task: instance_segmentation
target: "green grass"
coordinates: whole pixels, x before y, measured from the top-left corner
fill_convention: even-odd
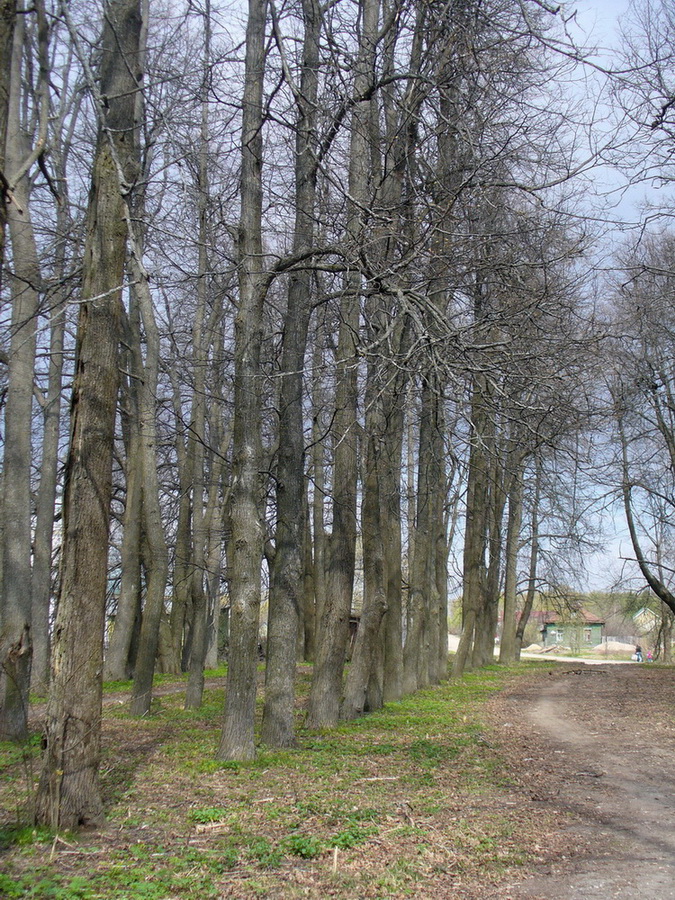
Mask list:
[[[94,835],[55,841],[51,833],[31,828],[18,810],[10,815],[15,821],[0,832],[0,848],[5,850],[0,897],[70,900],[210,900],[223,896],[221,885],[236,884],[235,897],[282,896],[292,900],[307,895],[405,897],[434,872],[493,873],[521,864],[526,855],[514,846],[512,822],[491,808],[477,817],[459,816],[462,805],[500,790],[509,780],[500,759],[483,736],[482,705],[516,673],[496,665],[394,703],[377,712],[329,731],[308,731],[300,726],[297,750],[262,749],[250,763],[223,763],[215,760],[223,702],[222,689],[206,689],[201,710],[182,710],[183,692],[164,694],[148,718],[132,719],[122,705],[105,709],[106,734],[102,781],[111,828]],[[0,758],[6,759],[5,786],[19,796],[26,782],[26,754],[35,761],[39,745],[35,738],[24,748],[0,745]],[[301,703],[308,693],[310,669],[301,666],[298,686]],[[543,667],[537,662],[520,667],[520,673]]]

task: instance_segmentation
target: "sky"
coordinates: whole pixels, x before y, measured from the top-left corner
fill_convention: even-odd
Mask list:
[[[602,34],[611,38],[615,34],[618,20],[625,12],[629,4],[627,0],[579,0],[575,3],[565,2],[562,7],[577,10],[577,19],[584,28],[588,28],[597,35],[598,41]]]
[[[591,43],[597,45],[600,55],[608,62],[612,61],[612,47],[618,43],[621,23],[625,21],[630,4],[629,0],[577,0],[577,2],[566,2],[562,5],[568,15],[576,9],[575,27],[570,23],[570,31],[580,44]],[[606,535],[606,548],[602,551],[588,556],[585,561],[588,573],[584,586],[587,590],[606,590],[612,588],[635,571],[635,567],[626,563],[626,557],[632,557],[632,548],[621,510],[616,510],[613,515],[608,514],[603,522]],[[644,194],[643,189],[638,189],[626,195],[613,213],[626,221],[634,221],[636,214],[635,209]],[[604,183],[615,178],[619,184],[619,178],[606,168],[596,175]],[[641,586],[640,580],[634,586]]]

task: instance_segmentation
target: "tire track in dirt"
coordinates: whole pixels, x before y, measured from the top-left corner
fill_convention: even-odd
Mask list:
[[[598,900],[646,898],[653,900],[675,900],[675,713],[672,670],[643,666],[616,666],[591,669],[583,666],[570,670],[551,671],[549,681],[530,697],[530,703],[520,704],[525,722],[547,747],[542,751],[558,757],[555,804],[562,812],[573,814],[577,832],[584,837],[586,853],[556,861],[526,880],[508,885],[499,895],[517,900]]]

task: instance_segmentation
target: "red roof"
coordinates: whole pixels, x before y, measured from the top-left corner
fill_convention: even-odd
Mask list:
[[[588,625],[601,625],[605,624],[603,619],[592,614],[583,609],[581,609],[575,612],[567,611],[560,613],[553,611],[549,611],[542,614],[542,621],[546,624],[556,624],[560,623],[571,624],[577,622]]]

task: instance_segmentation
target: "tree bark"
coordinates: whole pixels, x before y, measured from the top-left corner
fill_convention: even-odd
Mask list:
[[[99,86],[106,105],[99,106],[100,122],[89,203],[83,272],[83,297],[78,324],[76,369],[71,411],[71,438],[66,470],[61,585],[53,655],[54,676],[46,718],[44,762],[36,799],[36,820],[57,830],[100,823],[104,815],[98,777],[101,726],[101,687],[113,439],[119,378],[118,361],[126,239],[125,201],[120,191],[119,166],[126,185],[134,182],[135,95],[140,85],[139,57],[142,20],[138,0],[112,0],[106,7]]]
[[[487,503],[485,526],[488,562],[485,570],[484,587],[477,617],[472,660],[472,666],[476,668],[493,663],[498,614],[503,542],[502,538],[504,511],[507,496],[504,485],[506,475],[502,448],[497,436],[498,425],[496,411],[488,407],[485,412],[487,426],[482,439],[487,451],[488,460]]]
[[[434,417],[433,444],[430,465],[431,504],[430,513],[430,545],[428,553],[428,591],[431,614],[429,618],[429,645],[427,669],[429,682],[437,685],[447,674],[447,650],[444,658],[443,645],[447,645],[447,599],[443,601],[443,593],[447,594],[447,587],[439,584],[439,580],[447,586],[447,573],[444,578],[440,567],[447,561],[447,550],[445,546],[445,516],[444,512],[447,493],[447,478],[444,461],[443,442],[444,423],[443,408],[443,397],[437,388],[434,399]]]
[[[335,415],[333,433],[335,449],[333,471],[333,524],[329,542],[326,584],[327,591],[321,615],[316,659],[309,701],[307,725],[313,728],[334,726],[339,720],[343,673],[348,639],[355,567],[357,482],[357,377],[356,338],[358,334],[362,276],[359,266],[354,262],[342,302],[337,354]],[[369,161],[370,103],[368,99],[355,102],[350,133],[349,189],[347,232],[351,247],[355,253],[360,246],[369,193]],[[364,97],[372,84],[379,14],[379,0],[360,0],[362,28],[356,66],[354,97]]]
[[[472,439],[470,449],[468,479],[466,497],[466,513],[463,558],[463,589],[462,604],[463,626],[457,651],[454,658],[452,672],[455,677],[461,675],[471,660],[478,615],[485,589],[486,516],[489,491],[487,465],[482,439],[485,429],[485,412],[481,395],[484,386],[478,383],[474,387],[474,394],[472,402]]]
[[[41,273],[29,207],[30,179],[26,172],[13,187],[13,201],[6,209],[13,252],[11,335],[9,349],[8,376],[4,422],[4,447],[2,489],[2,591],[0,611],[0,739],[22,739],[26,737],[32,650],[31,617],[32,548],[31,543],[31,424],[36,347],[37,321],[40,305]],[[21,89],[24,18],[14,30],[10,95],[8,104],[6,165],[12,181],[14,173],[20,172],[25,158],[30,151],[23,137],[21,117]]]
[[[52,561],[55,507],[58,477],[59,451],[64,360],[64,342],[66,323],[66,307],[65,284],[67,272],[66,245],[72,226],[66,190],[61,191],[61,202],[57,208],[57,240],[55,274],[56,287],[49,298],[50,314],[50,338],[47,394],[43,411],[43,435],[39,485],[37,497],[31,594],[33,645],[33,657],[31,677],[31,690],[39,695],[46,695],[50,674],[50,603],[52,595]],[[65,183],[66,160],[70,147],[66,145],[60,148],[59,172]]]
[[[536,595],[537,573],[539,550],[539,526],[541,482],[541,462],[536,460],[535,489],[532,505],[531,518],[530,553],[528,576],[528,586],[526,596],[516,629],[516,659],[519,660],[523,642],[524,634],[534,603]]]
[[[382,529],[387,538],[384,543],[386,582],[386,612],[384,621],[383,702],[398,700],[403,696],[403,614],[402,581],[401,476],[404,419],[403,404],[405,392],[396,401],[391,423],[391,438],[384,450],[382,465]]]
[[[262,318],[264,298],[261,221],[262,217],[263,90],[265,59],[266,0],[249,0],[242,131],[241,209],[239,236],[239,301],[235,324],[235,351],[231,569],[230,645],[224,723],[217,755],[218,759],[247,760],[255,757],[254,725],[257,678],[257,644],[261,586],[261,564],[263,549],[261,513],[261,415],[259,363],[262,338]]]
[[[271,575],[268,627],[265,693],[261,739],[264,744],[278,748],[295,744],[294,717],[296,651],[303,600],[304,578],[303,544],[305,537],[304,467],[305,461],[303,399],[303,371],[311,309],[311,271],[304,269],[291,275],[282,342],[282,354],[276,501],[275,555]],[[303,0],[304,33],[302,71],[299,96],[296,147],[296,213],[293,253],[303,254],[309,251],[314,239],[316,178],[316,118],[321,19],[320,4],[315,0]]]
[[[108,681],[126,680],[133,676],[133,662],[131,658],[132,641],[136,624],[140,619],[142,604],[141,544],[142,538],[143,494],[142,458],[140,430],[139,387],[142,378],[140,352],[137,336],[140,330],[140,315],[137,304],[132,304],[129,316],[130,330],[124,355],[130,376],[121,389],[123,417],[126,423],[125,505],[123,519],[123,532],[120,553],[120,588],[113,626],[104,660],[103,680]]]
[[[430,646],[433,622],[431,618],[433,601],[432,594],[435,588],[435,552],[436,536],[434,524],[434,499],[439,487],[435,475],[437,468],[435,457],[437,452],[436,431],[436,406],[439,401],[432,384],[426,378],[422,390],[421,413],[419,437],[416,507],[417,512],[414,530],[414,552],[410,568],[410,583],[408,603],[408,627],[404,649],[404,694],[410,694],[429,683]]]
[[[5,155],[11,74],[12,51],[17,8],[17,0],[0,0],[0,171],[6,172],[6,159]],[[5,262],[5,233],[7,206],[6,189],[4,185],[0,191],[0,256],[0,288],[2,284],[2,274]]]
[[[192,455],[190,470],[192,474],[192,503],[191,642],[189,658],[189,675],[186,690],[185,709],[201,707],[204,683],[204,667],[208,644],[208,606],[205,585],[207,526],[205,511],[205,472],[206,374],[210,334],[204,334],[209,286],[207,242],[208,238],[207,218],[209,195],[209,109],[208,96],[211,73],[211,13],[210,0],[206,0],[204,11],[204,56],[202,84],[200,144],[199,151],[198,186],[199,240],[197,293],[198,306],[193,345],[194,387],[189,451]]]
[[[312,406],[312,449],[311,458],[312,462],[313,488],[311,509],[312,525],[312,545],[313,555],[312,576],[314,599],[314,642],[312,650],[312,661],[316,659],[319,637],[319,626],[321,621],[326,593],[326,536],[324,513],[326,492],[325,477],[325,462],[326,452],[323,439],[324,430],[322,417],[323,393],[318,374],[321,370],[323,357],[321,341],[322,329],[316,328],[315,343],[312,358],[312,369],[314,373],[314,383],[311,388]]]
[[[517,658],[516,639],[517,562],[522,520],[523,494],[523,461],[521,460],[513,475],[513,483],[509,493],[507,531],[505,555],[505,569],[503,619],[500,647],[499,662],[509,665],[515,663]]]
[[[178,472],[179,501],[175,540],[172,586],[172,602],[170,616],[170,627],[172,647],[171,669],[177,672],[183,668],[183,653],[191,588],[191,536],[193,456],[190,449],[191,432],[188,428],[187,440],[183,435],[181,397],[178,383],[174,373],[170,373],[173,389],[173,404],[177,429],[175,440]]]
[[[159,641],[160,622],[164,609],[165,592],[168,576],[168,552],[160,508],[156,448],[156,401],[159,365],[160,342],[147,275],[142,267],[140,245],[136,239],[133,243],[130,265],[134,281],[132,292],[136,294],[143,324],[146,342],[146,357],[142,367],[143,377],[140,387],[140,450],[143,481],[143,521],[145,540],[144,559],[147,590],[139,639],[130,709],[132,715],[145,715],[150,711],[153,679]],[[137,352],[140,357],[140,334],[137,334]],[[133,240],[133,227],[129,218],[129,226]]]
[[[375,702],[381,705],[382,691],[382,672],[377,672],[381,654],[380,628],[387,609],[387,585],[381,509],[379,461],[380,455],[380,443],[383,439],[383,424],[382,420],[373,421],[373,416],[382,411],[378,402],[371,396],[370,414],[366,422],[367,443],[366,458],[366,471],[363,488],[362,525],[364,564],[364,600],[351,663],[345,684],[345,693],[340,712],[341,718],[347,720],[361,715],[366,708],[369,684],[374,674],[380,686],[373,685],[377,694]]]

